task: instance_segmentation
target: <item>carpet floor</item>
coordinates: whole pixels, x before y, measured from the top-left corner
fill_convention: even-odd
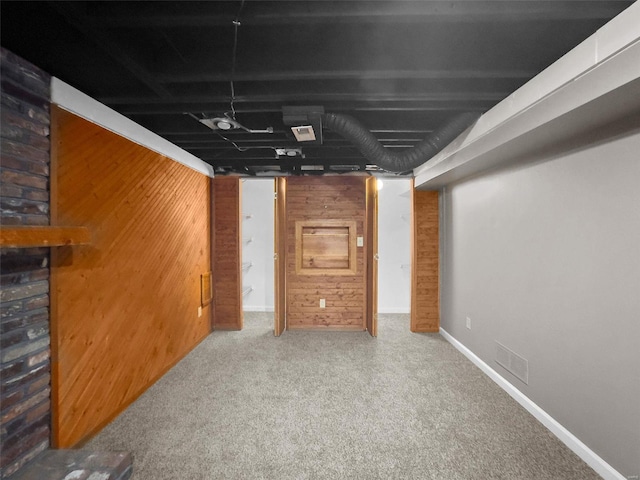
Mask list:
[[[438,334],[410,334],[407,315],[380,315],[378,338],[372,338],[365,332],[287,331],[281,338],[273,338],[271,315],[247,313],[243,332],[214,332],[86,445],[86,449],[132,451],[134,458],[134,480],[293,479],[410,479],[461,480],[469,479],[586,480],[601,478],[543,426]]]

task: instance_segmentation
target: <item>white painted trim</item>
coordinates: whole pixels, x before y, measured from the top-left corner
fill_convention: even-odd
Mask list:
[[[149,149],[174,160],[192,169],[210,177],[214,176],[213,167],[205,162],[122,115],[57,78],[52,76],[51,83],[51,102],[64,109]]]
[[[460,342],[440,327],[440,334],[459,351],[464,355],[529,412],[570,449],[606,480],[626,480],[626,478],[612,467],[568,430],[520,391],[486,363]]]
[[[264,312],[273,313],[274,311],[274,307],[272,306],[254,306],[248,305],[250,306],[243,306],[243,311],[252,312]]]

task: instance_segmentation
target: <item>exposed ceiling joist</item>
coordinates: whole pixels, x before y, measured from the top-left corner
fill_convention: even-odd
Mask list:
[[[243,15],[244,24],[251,26],[279,26],[293,24],[344,23],[380,23],[475,22],[516,21],[598,19],[607,19],[619,12],[621,2],[612,1],[608,2],[577,1],[569,2],[539,1],[447,1],[420,1],[398,2],[362,1],[356,2],[330,1],[280,2],[274,7],[273,2],[255,3]],[[233,2],[225,2],[227,11],[222,14],[211,14],[204,5],[185,6],[183,1],[180,9],[168,5],[160,9],[142,5],[118,12],[96,6],[90,10],[94,17],[101,17],[103,25],[110,28],[136,28],[139,24],[136,17],[144,14],[146,18],[145,24],[150,27],[170,28],[227,26],[236,17]]]
[[[422,69],[412,70],[394,69],[396,70],[373,70],[369,71],[357,70],[325,70],[303,71],[282,70],[273,72],[264,71],[248,72],[235,72],[235,81],[269,82],[286,81],[327,80],[382,80],[404,79],[423,80],[434,79],[441,80],[464,79],[478,80],[483,79],[515,79],[526,80],[538,73],[534,71],[512,70],[496,70],[492,71],[480,70],[426,70]],[[189,73],[183,72],[171,74],[163,73],[155,75],[156,81],[165,84],[195,83],[206,82],[230,82],[230,73],[218,72],[211,72]]]

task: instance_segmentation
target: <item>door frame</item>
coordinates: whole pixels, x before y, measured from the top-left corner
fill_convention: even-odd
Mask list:
[[[378,329],[378,218],[378,197],[377,178],[371,177],[366,180],[366,221],[365,226],[366,248],[365,264],[366,266],[366,290],[365,310],[366,328],[372,337],[376,337]]]
[[[364,327],[373,337],[377,336],[378,325],[378,200],[377,179],[369,176],[364,183],[365,189],[365,223],[364,227],[365,247],[365,283],[366,287],[364,307]],[[274,336],[280,336],[287,328],[287,262],[287,216],[286,212],[287,200],[287,177],[275,177],[274,188]]]
[[[286,319],[286,253],[287,249],[286,234],[286,177],[276,177],[274,180],[274,335],[279,336],[287,329]]]

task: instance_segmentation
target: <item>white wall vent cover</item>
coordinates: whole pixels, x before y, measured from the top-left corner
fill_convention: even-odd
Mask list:
[[[507,370],[523,382],[528,385],[528,360],[527,360],[496,341],[496,362]]]

